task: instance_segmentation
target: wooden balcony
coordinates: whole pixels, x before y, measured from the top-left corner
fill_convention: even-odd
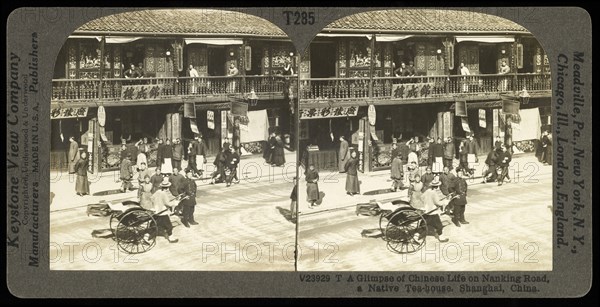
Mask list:
[[[533,97],[545,96],[550,97],[551,93],[551,79],[550,74],[488,74],[463,76],[456,75],[399,77],[376,77],[372,79],[368,78],[314,78],[301,80],[299,96],[301,105],[305,104],[326,103],[333,101],[341,102],[372,101],[376,103],[407,103],[451,101],[458,97],[468,100],[483,99],[500,99],[500,95],[521,91],[524,86]]]
[[[180,102],[184,99],[200,98],[199,101],[227,101],[232,97],[241,97],[254,90],[260,100],[283,99],[290,85],[296,82],[296,77],[272,76],[252,76],[214,77],[193,77],[145,78],[129,79],[125,78],[97,79],[53,79],[52,84],[52,103],[67,103],[71,105],[89,105],[101,100],[109,104],[113,103],[133,102],[145,104],[172,102]]]

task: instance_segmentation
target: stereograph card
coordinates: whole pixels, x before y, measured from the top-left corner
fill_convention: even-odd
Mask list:
[[[590,290],[592,279],[592,116],[591,19],[584,9],[573,7],[521,7],[483,8],[401,7],[121,8],[25,7],[14,10],[7,18],[7,135],[7,285],[13,295],[24,298],[161,297],[445,297],[522,298],[581,297]]]

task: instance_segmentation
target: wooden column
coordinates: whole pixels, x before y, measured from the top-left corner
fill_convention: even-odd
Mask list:
[[[241,73],[242,78],[240,88],[241,93],[243,94],[247,92],[249,93],[251,89],[246,89],[246,80],[245,76],[246,76],[245,57],[247,41],[246,39],[243,39],[243,43],[239,50],[240,54],[238,58],[240,59],[240,65],[239,65]]]
[[[371,50],[370,59],[370,68],[369,66],[370,71],[369,88],[369,96],[368,94],[369,99],[373,99],[373,82],[375,54],[375,45],[376,35],[372,33],[371,38],[370,46]]]
[[[357,131],[360,137],[361,132],[363,136],[362,140],[359,139],[359,142],[362,142],[362,159],[360,155],[357,157],[362,160],[362,167],[364,173],[370,172],[371,166],[371,161],[370,163],[371,155],[370,151],[371,149],[371,138],[369,129],[369,125],[367,115],[359,119],[359,126]]]
[[[177,138],[181,138],[182,118],[181,114],[177,112],[173,113],[171,113],[171,139],[173,140]]]
[[[100,44],[100,61],[99,76],[98,97],[99,99],[103,99],[103,81],[104,69],[105,45],[106,37],[104,36],[103,35]]]
[[[164,128],[165,126],[165,132],[166,138],[168,138],[172,140],[172,123],[171,121],[172,113],[167,113],[165,119]]]
[[[505,135],[505,140],[507,147],[507,148],[512,154],[512,143],[513,145],[512,138],[512,126],[511,121],[512,123],[512,118],[510,114],[504,114],[505,118],[505,130],[506,128]]]
[[[87,148],[88,158],[91,163],[88,167],[88,170],[94,174],[98,173],[100,169],[101,156],[99,151],[100,147],[100,140],[99,127],[97,118],[93,118],[88,121],[87,141],[88,149]]]
[[[443,112],[443,137],[446,138],[450,137],[454,137],[453,130],[453,120],[454,114],[450,111],[445,111],[447,112]]]
[[[517,63],[518,54],[517,45],[520,41],[520,38],[515,38],[515,41],[512,43],[510,57],[510,67],[511,71],[513,74],[513,80],[512,84],[511,89],[514,92],[520,90],[517,87],[518,78],[517,75],[518,70]]]
[[[450,91],[449,77],[450,73],[450,63],[453,63],[453,67],[457,63],[454,63],[454,51],[453,53],[454,47],[451,38],[445,38],[443,42],[444,48],[443,59],[444,57],[444,73],[447,77],[445,79],[444,84],[445,88],[445,92],[447,95]]]
[[[437,134],[436,138],[438,137],[445,138],[444,131],[444,117],[443,119],[444,113],[445,112],[438,110],[437,115]]]

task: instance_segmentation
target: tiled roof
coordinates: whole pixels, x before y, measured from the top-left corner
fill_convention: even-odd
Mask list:
[[[116,33],[181,34],[231,34],[282,37],[288,37],[285,33],[272,23],[264,19],[251,15],[232,11],[200,9],[162,9],[158,10],[147,10],[128,12],[110,15],[93,20],[83,25],[75,31],[75,33],[104,32]]]
[[[500,17],[486,14],[466,11],[450,10],[426,9],[398,9],[394,10],[388,10],[372,11],[354,14],[337,20],[327,26],[324,31],[355,30],[374,30],[406,32],[460,32],[464,33],[471,32],[520,32],[529,33],[526,29],[511,21]]]

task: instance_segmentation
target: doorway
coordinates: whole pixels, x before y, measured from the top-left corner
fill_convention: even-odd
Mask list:
[[[226,66],[225,50],[224,46],[208,46],[208,72],[209,76],[225,76],[225,64]]]
[[[480,74],[494,74],[498,73],[497,68],[497,50],[495,45],[487,44],[482,44],[479,49],[480,69],[479,68]]]
[[[251,47],[251,70],[246,70],[246,75],[260,75],[264,74],[262,70],[262,65],[263,47],[259,45],[250,45]]]
[[[329,78],[336,77],[336,47],[335,43],[331,42],[313,42],[310,47],[311,57],[311,78]]]

